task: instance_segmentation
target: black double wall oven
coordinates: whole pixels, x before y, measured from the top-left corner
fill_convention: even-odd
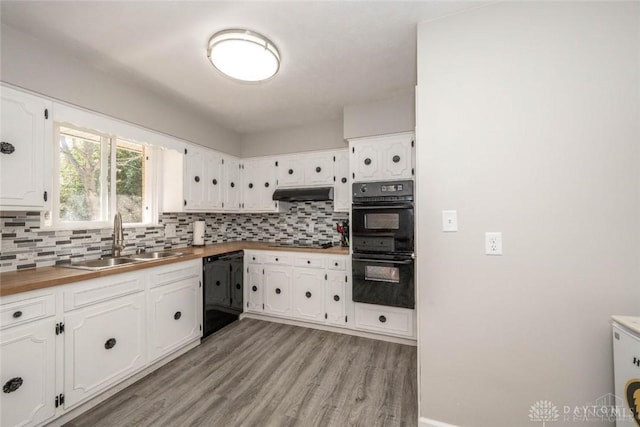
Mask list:
[[[414,261],[414,200],[413,181],[402,181],[353,183],[352,228],[352,245],[353,301],[358,302],[408,308],[415,308]]]

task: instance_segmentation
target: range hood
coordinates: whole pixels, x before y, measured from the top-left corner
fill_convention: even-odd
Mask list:
[[[273,200],[277,201],[288,202],[320,201],[334,200],[333,187],[308,187],[306,188],[293,188],[277,189],[273,194]]]

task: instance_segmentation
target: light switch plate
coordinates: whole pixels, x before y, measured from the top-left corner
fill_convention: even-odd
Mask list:
[[[457,212],[456,210],[443,210],[442,213],[442,230],[445,232],[454,232],[458,231],[458,227]]]

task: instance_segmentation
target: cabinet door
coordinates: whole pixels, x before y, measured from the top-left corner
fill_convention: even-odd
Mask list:
[[[299,187],[305,185],[305,163],[301,154],[297,156],[291,156],[283,157],[278,160],[278,187]]]
[[[329,271],[327,275],[328,277],[325,298],[325,305],[327,316],[327,322],[331,324],[342,326],[346,325],[345,300],[345,289],[347,282],[347,274],[343,271]]]
[[[325,279],[324,270],[309,268],[293,268],[292,303],[292,316],[309,321],[322,322],[324,317],[323,304],[323,291]]]
[[[231,262],[230,284],[231,303],[231,307],[238,310],[243,311],[243,264],[241,259],[239,260],[235,260]]]
[[[0,333],[0,380],[3,386],[3,391],[0,395],[0,426],[30,426],[39,424],[53,416],[55,412],[54,402],[56,361],[55,356],[55,320],[51,318],[6,329]]]
[[[145,365],[146,345],[145,341],[144,292],[76,310],[65,315],[64,352],[64,373],[65,407],[67,408],[126,378]]]
[[[199,149],[192,147],[187,147],[185,157],[185,175],[184,180],[185,190],[185,199],[186,201],[185,210],[201,210],[206,208],[208,195],[207,190],[205,171],[206,158],[206,154],[204,150]]]
[[[350,188],[349,161],[348,150],[341,150],[336,153],[335,157],[336,159],[334,167],[335,180],[334,185],[334,211],[349,212],[351,207],[350,203],[351,187]]]
[[[208,153],[205,170],[206,180],[204,184],[207,200],[207,207],[211,209],[221,209],[223,200],[223,169],[222,156],[214,151]]]
[[[247,268],[247,274],[245,282],[245,298],[247,302],[246,305],[247,311],[254,312],[263,312],[263,269],[261,264],[249,264]]]
[[[149,354],[150,362],[166,354],[197,338],[201,335],[199,315],[201,308],[199,304],[200,288],[198,278],[191,278],[180,282],[155,288],[148,293],[148,308]]]
[[[413,137],[410,135],[397,135],[399,136],[389,137],[380,147],[380,156],[382,164],[381,179],[387,179],[391,180],[402,179],[411,179],[413,175],[412,165],[413,163]]]
[[[8,88],[2,86],[1,91],[0,122],[0,136],[2,143],[2,149],[0,155],[0,207],[13,209],[18,207],[41,208],[45,207],[45,175],[44,170],[45,164],[45,154],[50,154],[53,142],[52,133],[52,119],[45,117],[45,110],[48,110],[47,117],[51,112],[51,103],[38,97]],[[46,162],[52,160],[47,157]],[[47,198],[52,196],[48,193]]]
[[[375,141],[356,141],[351,144],[351,157],[350,168],[353,174],[352,175],[354,182],[367,181],[374,181],[383,179],[382,170],[382,166],[380,161],[379,142]]]
[[[244,162],[243,167],[244,178],[243,179],[243,207],[245,211],[270,212],[277,211],[277,206],[272,198],[276,185],[276,160],[272,158],[265,158],[263,159],[251,159]]]
[[[334,167],[334,157],[333,152],[325,152],[310,154],[304,156],[305,174],[304,184],[308,186],[325,185],[333,185]]]
[[[291,268],[283,266],[272,266],[266,265],[264,268],[264,312],[288,317],[291,313]]]
[[[225,185],[224,210],[231,210],[236,211],[241,208],[241,184],[242,186],[241,178],[240,163],[238,159],[226,157],[224,160]]]

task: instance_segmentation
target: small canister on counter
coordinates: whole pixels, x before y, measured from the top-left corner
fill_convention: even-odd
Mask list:
[[[193,241],[192,246],[204,246],[205,242],[205,232],[206,224],[204,220],[198,220],[193,223]]]

